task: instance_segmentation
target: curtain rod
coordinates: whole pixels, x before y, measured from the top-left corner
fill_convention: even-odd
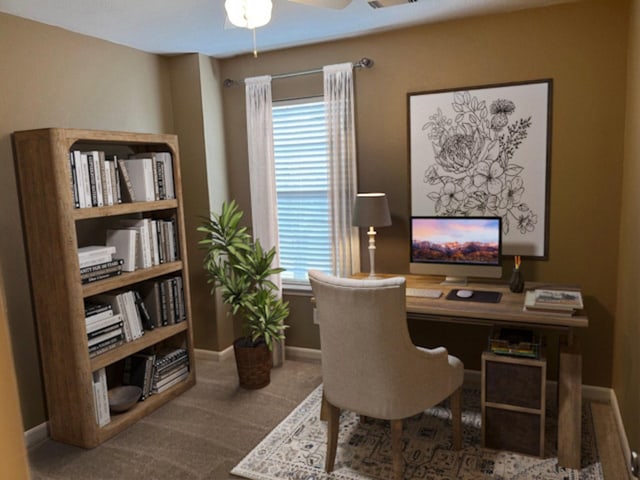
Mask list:
[[[323,69],[321,68],[312,69],[304,71],[276,74],[271,76],[272,79],[280,79],[301,76],[313,74],[322,73]],[[353,68],[371,68],[374,63],[372,59],[364,57],[357,62],[353,63]],[[239,86],[244,84],[244,79],[240,80],[234,80],[228,78],[224,80],[223,85],[226,87]]]

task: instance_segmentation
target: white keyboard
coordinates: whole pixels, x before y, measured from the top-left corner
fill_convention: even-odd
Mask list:
[[[413,288],[406,288],[406,296],[418,297],[431,298],[438,298],[444,293],[440,290],[433,289]]]

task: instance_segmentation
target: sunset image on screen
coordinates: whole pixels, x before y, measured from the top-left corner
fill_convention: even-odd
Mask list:
[[[412,261],[417,262],[463,263],[474,264],[496,265],[500,263],[499,253],[500,247],[500,220],[495,218],[440,217],[436,218],[412,218]]]

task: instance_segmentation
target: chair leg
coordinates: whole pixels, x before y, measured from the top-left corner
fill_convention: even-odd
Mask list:
[[[462,387],[460,387],[451,395],[450,399],[452,419],[453,437],[453,450],[460,450],[462,446]]]
[[[404,469],[404,462],[402,452],[402,433],[403,425],[402,420],[391,420],[391,445],[393,468],[393,480],[402,480]]]
[[[320,420],[323,421],[327,421],[328,417],[328,410],[330,406],[327,401],[325,396],[323,392],[320,413]]]
[[[322,403],[327,405],[324,410],[326,414],[327,424],[327,446],[325,464],[325,471],[328,473],[333,472],[336,455],[338,438],[339,423],[340,409],[327,402],[325,399]]]

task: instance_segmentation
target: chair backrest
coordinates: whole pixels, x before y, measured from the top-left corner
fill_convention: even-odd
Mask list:
[[[418,352],[409,335],[406,317],[405,281],[403,277],[370,280],[339,278],[316,271],[310,271],[309,275],[314,296],[320,332],[324,392],[328,400],[335,406],[378,418],[394,418],[395,405],[402,405],[402,395],[411,392],[416,382],[415,368],[424,363],[424,353]]]

